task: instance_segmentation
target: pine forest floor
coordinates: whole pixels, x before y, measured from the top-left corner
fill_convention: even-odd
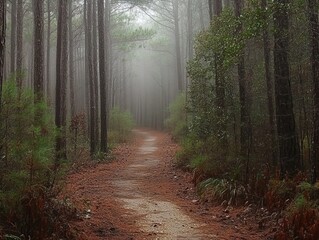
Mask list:
[[[115,151],[115,160],[110,163],[102,163],[90,168],[84,168],[78,172],[71,174],[68,178],[64,196],[70,199],[78,210],[79,218],[71,223],[72,229],[76,230],[79,239],[91,240],[112,239],[130,240],[149,239],[223,239],[227,240],[236,239],[271,239],[273,234],[276,230],[278,224],[273,221],[263,220],[262,214],[257,214],[252,208],[246,207],[227,208],[209,203],[204,203],[197,198],[194,186],[191,182],[192,174],[176,169],[174,165],[174,156],[178,148],[177,144],[173,142],[168,134],[146,129],[136,129],[132,140],[127,144],[120,145]]]

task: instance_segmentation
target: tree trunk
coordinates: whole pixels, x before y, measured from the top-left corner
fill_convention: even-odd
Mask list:
[[[85,37],[85,43],[84,52],[85,58],[84,62],[85,72],[85,99],[86,107],[87,121],[87,125],[88,131],[89,133],[90,125],[90,94],[89,89],[90,83],[88,65],[88,48],[89,50],[88,36],[87,31],[88,33],[88,18],[87,16],[88,0],[84,0],[84,12],[83,17],[84,17]]]
[[[93,58],[93,54],[92,27],[92,10],[93,0],[89,0],[87,3],[87,26],[86,30],[88,45],[88,55],[87,59],[88,63],[87,62],[88,68],[89,80],[90,86],[89,84],[90,104],[90,152],[92,156],[95,152],[96,150],[95,127],[95,117],[96,111],[95,106],[96,106],[95,102],[94,91],[95,86],[94,83]]]
[[[264,56],[265,76],[267,87],[267,96],[268,104],[269,122],[271,138],[271,145],[273,150],[272,155],[272,159],[274,167],[277,164],[278,160],[277,143],[276,136],[275,113],[274,104],[274,100],[273,81],[271,75],[271,66],[270,68],[271,52],[269,35],[269,31],[267,25],[263,31],[264,54]],[[261,5],[262,8],[265,12],[267,8],[267,0],[262,0]],[[268,20],[265,14],[264,21]]]
[[[182,67],[181,50],[180,37],[179,18],[179,5],[178,0],[173,0],[173,10],[174,20],[175,32],[174,30],[175,38],[175,43],[176,57],[177,71],[178,91],[181,92],[183,91],[183,80]]]
[[[247,81],[246,77],[245,62],[245,52],[244,48],[239,56],[238,69],[239,94],[240,96],[240,113],[241,117],[240,120],[241,124],[240,135],[240,141],[241,145],[240,148],[240,152],[241,156],[246,163],[246,175],[245,177],[247,181],[249,173],[248,174],[249,168],[249,163],[251,143],[251,132],[250,111],[250,107],[248,101]],[[242,9],[244,4],[243,0],[235,0],[235,14],[238,19],[241,15]],[[239,36],[242,32],[243,28],[242,23],[239,23],[237,33]]]
[[[214,15],[216,16],[220,16],[220,15],[222,12],[222,0],[215,0],[214,3],[213,7]]]
[[[213,0],[208,0],[209,12],[210,25],[211,23],[212,25],[213,15]]]
[[[99,87],[98,80],[99,82],[98,71],[98,48],[97,43],[98,39],[97,34],[97,14],[98,16],[97,9],[97,0],[93,0],[93,72],[94,80],[93,78],[94,83],[94,87],[95,115],[95,120],[94,118],[95,126],[95,138],[98,145],[99,135],[99,120],[98,122],[99,116]]]
[[[11,12],[11,53],[10,51],[11,59],[10,70],[11,74],[15,73],[16,69],[15,65],[16,61],[16,40],[17,22],[17,0],[11,0],[11,7],[12,5]]]
[[[70,98],[70,102],[71,118],[72,120],[75,116],[75,101],[74,82],[74,45],[73,32],[72,19],[73,15],[72,12],[73,10],[72,5],[73,1],[72,0],[68,0],[68,5],[69,19],[68,17],[69,23],[68,22],[69,32],[69,70]]]
[[[188,31],[188,53],[190,61],[192,58],[193,60],[194,52],[193,47],[194,43],[193,30],[193,16],[192,12],[193,8],[192,6],[193,1],[192,0],[188,0],[187,9],[187,17],[188,23],[187,21]]]
[[[42,100],[44,88],[43,89],[44,79],[44,6],[43,1],[41,1],[33,0],[34,14],[34,50],[35,48],[34,55],[34,83],[35,101],[37,102]]]
[[[201,30],[204,30],[205,29],[204,18],[203,9],[202,0],[198,0],[198,6],[199,14],[199,18],[200,22]]]
[[[60,132],[57,138],[56,145],[56,152],[57,160],[56,164],[58,164],[61,159],[67,159],[66,150],[66,93],[67,83],[68,61],[68,45],[67,36],[68,32],[67,25],[68,9],[67,0],[59,0],[58,4],[58,21],[57,38],[57,42],[56,73],[56,109],[55,122]]]
[[[290,74],[288,57],[289,41],[289,37],[287,33],[289,32],[289,25],[288,8],[289,0],[277,0],[274,2],[283,6],[274,10],[274,25],[275,29],[274,34],[274,40],[275,44],[274,49],[274,71],[275,89],[276,111],[276,115],[279,149],[279,155],[282,178],[286,173],[291,174],[295,174],[299,167],[299,147],[296,134],[294,113],[293,110],[293,104],[290,80]]]
[[[317,178],[317,173],[316,169],[318,168],[319,158],[319,35],[318,12],[317,8],[318,6],[318,0],[308,0],[309,16],[310,27],[311,45],[312,50],[311,53],[312,74],[314,90],[313,98],[314,104],[313,125],[314,123],[313,130],[314,130],[313,135],[313,143],[312,141],[313,147],[312,153],[313,171],[312,182],[315,183]]]
[[[47,0],[47,16],[48,20],[47,35],[47,45],[46,52],[47,56],[46,63],[46,82],[47,86],[46,90],[47,94],[47,98],[50,99],[50,62],[50,48],[51,40],[50,42],[51,34],[51,13],[50,0]]]
[[[109,63],[106,62],[106,58],[107,54],[106,50],[108,49],[108,38],[104,36],[109,33],[106,32],[110,30],[108,28],[105,32],[105,26],[104,25],[105,21],[104,16],[104,0],[98,0],[98,12],[99,46],[99,54],[100,88],[100,95],[101,117],[101,142],[100,144],[101,152],[107,153],[107,126],[108,122],[107,121],[108,99],[108,80],[107,76],[109,76]],[[109,20],[107,17],[107,23]],[[106,5],[109,7],[109,4]],[[106,47],[105,45],[106,42]]]
[[[225,8],[227,8],[231,7],[231,0],[224,0],[223,3]]]
[[[2,104],[1,98],[2,94],[2,87],[4,80],[4,73],[5,55],[5,51],[6,25],[6,0],[4,0],[0,2],[0,110],[1,112]]]
[[[23,0],[17,0],[17,45],[17,65],[16,63],[17,69],[17,85],[20,90],[22,88],[23,74],[24,76],[23,67]]]
[[[226,124],[225,93],[225,82],[224,75],[222,67],[222,57],[220,53],[216,52],[214,55],[215,74],[216,94],[216,95],[217,116],[219,116],[217,136],[219,140],[220,141],[224,151],[224,156],[222,157],[226,157],[227,150],[228,146]],[[222,0],[214,0],[213,5],[213,12],[214,16],[220,16],[222,12]]]

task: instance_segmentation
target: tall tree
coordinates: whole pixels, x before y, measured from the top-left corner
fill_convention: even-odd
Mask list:
[[[223,6],[222,4],[222,0],[214,0],[213,11],[215,16],[219,16],[221,14]]]
[[[173,10],[174,26],[175,42],[176,58],[177,74],[178,80],[177,78],[178,84],[178,90],[180,93],[183,89],[183,81],[182,64],[181,49],[180,36],[179,17],[179,1],[177,0],[172,0],[173,2]]]
[[[50,58],[51,32],[51,9],[50,0],[47,0],[47,38],[46,53],[47,57],[46,62],[46,87],[47,85],[46,89],[47,97],[49,100],[50,96],[50,66]]]
[[[67,28],[68,7],[67,0],[59,0],[58,5],[58,19],[57,38],[57,42],[56,73],[56,104],[55,121],[56,125],[60,131],[56,141],[56,159],[58,164],[61,159],[67,159],[66,150],[66,93],[67,83],[68,61],[68,35]]]
[[[68,2],[68,8],[69,16],[68,20],[69,20],[68,24],[69,40],[69,74],[70,94],[70,100],[71,118],[73,119],[75,115],[75,101],[74,82],[74,43],[73,28],[72,23],[73,13],[73,2],[74,1],[70,0]]]
[[[2,102],[1,101],[2,91],[2,87],[4,79],[4,73],[5,55],[5,48],[6,30],[6,0],[4,0],[0,2],[0,112],[1,110],[1,106]]]
[[[245,60],[245,46],[239,56],[237,68],[238,68],[239,95],[240,101],[240,124],[241,128],[240,129],[240,153],[243,158],[246,162],[246,180],[248,176],[249,164],[249,158],[251,147],[251,130],[250,107],[248,101],[247,81],[246,77]],[[240,19],[242,11],[244,4],[244,0],[235,0],[235,14],[239,21],[237,32],[239,38],[243,30],[243,26]]]
[[[198,6],[199,18],[200,22],[201,30],[204,30],[205,28],[204,20],[203,7],[202,0],[198,0]]]
[[[99,46],[99,55],[100,89],[100,100],[101,112],[100,110],[101,118],[101,140],[100,144],[101,152],[106,153],[107,151],[107,126],[108,120],[107,122],[108,102],[108,85],[109,67],[109,63],[106,62],[106,57],[108,48],[107,44],[105,47],[105,42],[108,44],[108,36],[105,39],[106,33],[109,29],[105,31],[105,27],[104,22],[105,24],[104,11],[104,0],[98,0],[98,12]],[[109,7],[109,4],[106,4],[106,7]],[[106,11],[110,11],[107,8]],[[108,17],[106,20],[109,21]],[[106,25],[109,26],[109,24]]]
[[[275,116],[274,99],[273,82],[271,74],[271,53],[270,40],[269,35],[268,24],[265,24],[263,31],[264,56],[265,77],[267,86],[267,96],[268,104],[269,122],[271,139],[271,143],[273,151],[272,156],[273,164],[277,164],[277,150],[276,131]],[[267,0],[261,0],[261,8],[263,9],[264,13],[264,19],[265,23],[269,20],[266,14],[267,4]]]
[[[314,90],[313,91],[314,110],[313,121],[314,127],[313,140],[312,144],[313,144],[312,160],[313,164],[313,177],[312,181],[315,182],[317,177],[317,171],[319,160],[319,34],[318,11],[318,0],[308,0],[309,17],[310,27],[311,45],[312,49],[311,54],[312,74]]]
[[[17,57],[16,61],[17,75],[17,84],[20,90],[22,88],[23,74],[23,0],[17,0]]]
[[[218,130],[217,135],[220,141],[221,141],[225,151],[224,153],[226,154],[228,143],[227,144],[226,124],[226,120],[225,97],[225,82],[224,75],[222,67],[222,61],[223,57],[220,52],[218,52],[218,51],[214,53],[214,61],[213,59],[215,74],[216,96],[216,102],[217,114],[220,118],[218,122]],[[213,12],[213,16],[217,17],[221,15],[222,11],[222,0],[214,0],[212,8]]]
[[[44,5],[43,1],[33,0],[34,16],[34,50],[35,48],[34,55],[34,90],[36,97],[35,101],[39,101],[42,100],[44,87],[43,89],[44,77]]]
[[[294,174],[299,166],[299,147],[296,134],[295,119],[293,109],[293,104],[290,80],[290,75],[288,55],[289,45],[289,21],[288,8],[290,1],[288,0],[276,0],[275,2],[279,7],[276,8],[274,14],[274,25],[275,29],[274,34],[274,71],[275,89],[276,111],[276,115],[279,149],[279,157],[282,175],[287,173]]]
[[[193,59],[194,52],[193,48],[194,43],[193,22],[193,13],[192,15],[193,9],[193,2],[192,0],[188,0],[187,7],[187,21],[188,31],[187,29],[188,35],[188,51],[189,59]]]
[[[17,22],[17,0],[12,0],[11,3],[11,44],[11,50],[10,55],[11,57],[10,72],[13,73],[16,71],[16,40]]]
[[[93,41],[92,45],[93,49],[93,74],[94,88],[95,116],[94,122],[95,128],[95,136],[96,142],[98,142],[99,136],[99,123],[98,119],[99,111],[99,90],[98,85],[99,87],[98,80],[98,48],[97,44],[98,40],[97,33],[97,19],[98,15],[97,10],[97,0],[93,0],[93,13],[92,17],[93,31],[93,36],[92,41]]]
[[[213,0],[208,0],[209,14],[210,23],[212,23],[213,17]]]
[[[96,111],[95,106],[96,106],[95,102],[94,89],[95,89],[94,80],[93,58],[93,47],[92,30],[93,8],[92,10],[93,4],[93,0],[89,0],[87,3],[87,23],[86,32],[88,44],[88,48],[87,53],[88,53],[87,60],[89,80],[89,84],[90,104],[90,152],[92,156],[95,153],[96,149],[96,144],[95,121]]]

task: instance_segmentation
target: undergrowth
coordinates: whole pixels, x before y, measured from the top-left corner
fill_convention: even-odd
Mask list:
[[[131,134],[131,132],[135,124],[132,116],[129,112],[125,111],[122,111],[119,107],[115,107],[110,111],[109,126],[109,132],[108,136],[109,142],[113,145],[115,144],[127,142],[130,138]]]
[[[204,125],[200,125],[201,132],[196,130],[199,128],[193,128],[191,119],[187,129],[184,111],[186,110],[184,96],[180,95],[170,107],[170,116],[166,123],[168,128],[173,136],[180,144],[181,148],[176,155],[176,166],[185,170],[193,172],[193,182],[196,186],[197,192],[202,201],[209,202],[213,204],[244,205],[248,202],[267,209],[270,213],[277,212],[276,216],[281,216],[281,220],[278,231],[275,235],[275,239],[282,240],[296,239],[313,240],[319,239],[319,183],[313,185],[308,182],[310,178],[309,174],[301,173],[296,174],[293,178],[288,176],[282,179],[278,170],[267,161],[263,163],[252,154],[248,165],[247,160],[241,158],[234,143],[228,148],[224,147],[225,139],[221,139],[217,134],[204,134],[206,129]]]
[[[0,152],[0,228],[3,233],[14,236],[18,236],[22,235],[27,239],[45,239],[55,233],[64,237],[69,231],[64,232],[65,220],[59,221],[66,215],[60,210],[69,211],[62,207],[52,203],[58,193],[57,179],[61,172],[54,168],[54,147],[56,134],[57,132],[52,118],[52,114],[44,101],[36,103],[34,103],[34,93],[30,90],[18,90],[14,81],[9,81],[4,84],[0,117]]]

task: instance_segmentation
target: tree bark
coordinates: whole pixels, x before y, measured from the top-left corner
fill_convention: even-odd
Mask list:
[[[99,54],[100,88],[100,94],[101,116],[101,142],[100,144],[101,152],[107,153],[107,128],[108,120],[107,122],[108,98],[108,79],[107,77],[109,73],[109,64],[106,60],[108,45],[108,38],[104,36],[109,33],[106,32],[110,30],[108,28],[105,32],[105,24],[104,13],[104,0],[98,0],[98,18],[99,40]],[[109,21],[108,17],[106,20]],[[109,4],[106,5],[109,7]]]
[[[193,47],[194,43],[193,25],[193,16],[192,12],[193,8],[192,6],[193,1],[192,0],[188,0],[187,9],[187,17],[188,23],[187,21],[188,31],[188,51],[189,59],[193,59],[194,53]]]
[[[204,30],[205,29],[204,18],[203,9],[202,0],[198,0],[198,6],[199,14],[199,18],[200,22],[201,30]]]
[[[240,150],[240,154],[242,158],[246,161],[246,175],[245,177],[247,181],[249,173],[248,174],[249,168],[249,163],[251,143],[251,131],[250,107],[248,101],[247,81],[246,77],[245,62],[245,47],[240,54],[238,61],[238,80],[239,84],[240,106],[241,124],[240,135],[240,144],[241,142]],[[237,18],[240,18],[244,3],[243,0],[235,0],[235,14]],[[239,37],[243,30],[241,21],[238,26],[237,33]]]
[[[69,16],[68,20],[69,20],[68,24],[69,36],[69,71],[70,97],[70,101],[71,119],[73,119],[74,118],[76,114],[75,111],[75,101],[74,82],[74,42],[73,31],[72,20],[73,16],[72,12],[73,10],[72,6],[73,2],[72,0],[68,0],[68,8]]]
[[[11,53],[10,51],[11,59],[10,70],[11,74],[15,73],[16,69],[15,62],[16,64],[16,40],[17,22],[17,0],[11,0],[11,39]]]
[[[279,149],[279,155],[282,177],[287,173],[291,175],[295,173],[299,167],[299,147],[296,134],[294,113],[293,110],[293,104],[290,79],[290,75],[288,55],[289,43],[289,35],[288,37],[289,25],[288,7],[289,1],[287,0],[276,0],[275,3],[280,4],[282,8],[276,8],[274,14],[274,25],[275,29],[274,34],[274,40],[275,44],[274,49],[274,66],[275,94],[277,122],[277,126]]]
[[[17,60],[16,67],[17,65],[17,85],[20,90],[22,88],[23,76],[24,72],[23,74],[23,0],[17,0]]]
[[[34,83],[35,101],[37,102],[42,100],[44,88],[43,89],[44,77],[44,6],[43,1],[41,1],[33,0],[34,14],[34,50],[35,48],[34,55]]]
[[[313,171],[312,182],[315,183],[317,178],[317,171],[319,160],[319,34],[318,11],[317,9],[318,5],[318,0],[308,0],[309,18],[310,27],[311,45],[311,56],[312,74],[314,90],[313,97],[314,105],[313,124],[314,124],[313,128],[314,132],[313,131],[312,152],[312,159],[313,167],[312,165]]]
[[[66,150],[66,93],[67,83],[68,61],[68,43],[67,39],[68,29],[67,25],[68,9],[67,0],[59,0],[58,5],[58,21],[57,38],[57,42],[56,73],[56,110],[55,121],[56,125],[60,131],[56,141],[56,154],[57,166],[61,159],[67,159]]]
[[[2,97],[2,87],[4,80],[4,72],[5,56],[6,30],[6,0],[4,0],[0,2],[0,111],[1,113],[2,104],[2,100],[1,95]]]
[[[222,57],[220,53],[215,51],[214,56],[214,60],[213,60],[215,71],[216,96],[217,116],[219,116],[217,136],[223,147],[224,151],[224,157],[226,157],[227,150],[228,148],[228,144],[226,130],[227,126],[226,125],[226,115],[225,92],[225,82],[224,75],[222,67]],[[213,5],[213,12],[214,16],[212,18],[215,16],[220,16],[222,12],[222,0],[214,0]]]
[[[267,90],[268,109],[269,117],[269,122],[271,138],[271,145],[273,150],[272,155],[272,159],[273,163],[271,163],[275,166],[277,164],[278,160],[277,142],[276,131],[275,116],[274,99],[273,82],[271,74],[271,69],[270,65],[271,57],[271,52],[269,35],[269,31],[267,26],[266,25],[263,31],[264,54],[265,80],[266,78]],[[262,8],[265,12],[267,8],[267,0],[262,0],[261,5]],[[265,14],[264,20],[265,22],[268,20]]]
[[[183,91],[183,79],[182,68],[181,49],[180,36],[179,17],[179,5],[178,0],[172,0],[173,2],[173,10],[174,22],[174,26],[175,32],[174,30],[175,38],[175,42],[176,58],[177,74],[178,80],[177,78],[178,87],[178,91],[181,92]]]
[[[94,93],[95,86],[94,83],[93,58],[93,51],[92,30],[92,15],[93,9],[92,11],[93,0],[89,0],[87,3],[87,27],[86,31],[88,44],[88,55],[87,59],[88,63],[87,62],[88,68],[89,80],[90,86],[89,84],[90,102],[90,152],[92,156],[95,152],[96,150],[95,127],[95,118],[96,112],[95,105],[96,107]]]
[[[48,20],[47,33],[47,40],[46,53],[47,57],[46,62],[46,86],[47,98],[50,99],[50,62],[50,55],[51,33],[51,13],[50,0],[47,0],[47,16]]]
[[[99,137],[99,120],[98,122],[99,114],[99,87],[98,80],[99,82],[98,69],[98,48],[97,43],[98,39],[97,34],[97,19],[98,15],[97,10],[97,0],[93,0],[93,50],[93,74],[94,78],[93,79],[94,83],[94,87],[95,115],[94,123],[95,125],[95,138],[97,143],[98,143]]]
[[[222,4],[222,0],[215,0],[214,3],[213,7],[214,15],[216,16],[220,16],[220,15],[222,12],[222,6],[223,8]]]
[[[213,15],[213,0],[208,0],[209,12],[210,25],[211,23],[212,25]]]

